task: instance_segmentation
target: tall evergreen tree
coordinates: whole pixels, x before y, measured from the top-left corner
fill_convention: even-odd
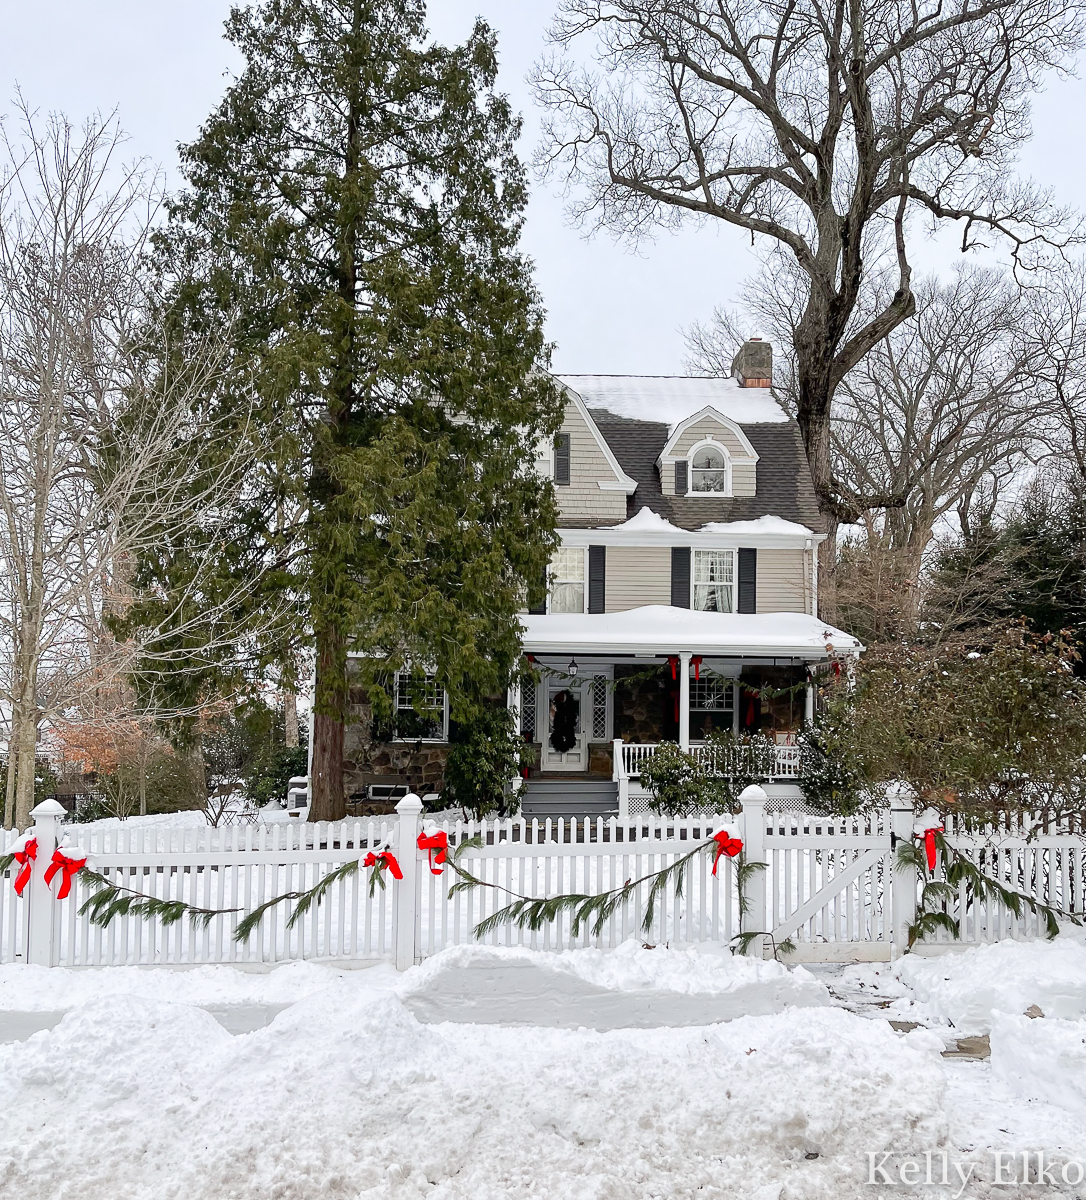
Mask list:
[[[518,243],[527,192],[514,144],[520,125],[495,85],[496,39],[481,21],[461,47],[430,44],[419,0],[268,0],[232,11],[226,31],[246,65],[194,142],[181,150],[188,188],[175,199],[159,248],[179,348],[188,330],[212,328],[230,340],[236,370],[214,403],[239,406],[255,390],[258,420],[274,434],[274,451],[254,467],[252,503],[238,518],[237,544],[221,546],[222,573],[249,569],[253,546],[274,547],[274,571],[262,557],[263,588],[294,589],[302,599],[299,615],[315,639],[317,669],[311,820],[343,816],[342,740],[348,711],[347,654],[360,652],[360,680],[380,708],[391,671],[432,669],[450,694],[455,719],[470,720],[483,695],[502,689],[519,659],[517,608],[537,588],[554,543],[554,492],[534,471],[538,445],[557,429],[561,404],[547,375],[541,307]],[[176,571],[176,548],[151,571]]]

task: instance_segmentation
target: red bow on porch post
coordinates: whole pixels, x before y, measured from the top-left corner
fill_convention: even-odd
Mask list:
[[[37,842],[36,837],[31,837],[24,840],[21,847],[13,851],[15,861],[20,864],[21,868],[14,883],[14,888],[17,895],[21,896],[32,874],[32,864],[37,854]]]
[[[432,834],[420,833],[418,839],[418,848],[429,851],[429,864],[431,872],[436,875],[440,875],[444,872],[442,865],[446,860],[448,842],[447,833],[443,830],[439,830]],[[433,854],[436,849],[437,855]]]
[[[403,880],[403,875],[397,859],[391,851],[383,850],[376,853],[372,851],[367,855],[363,862],[363,866],[368,867],[377,866],[381,869],[388,868],[396,880]]]
[[[72,878],[85,866],[87,859],[86,855],[79,857],[76,852],[58,846],[53,853],[51,861],[44,877],[46,885],[50,884],[58,872],[63,872],[62,882],[56,896],[57,900],[66,898],[70,894]]]
[[[713,862],[712,875],[716,875],[719,858],[723,855],[734,857],[742,850],[743,844],[741,840],[732,836],[727,830],[721,830],[713,835],[712,840],[716,843],[717,847]]]
[[[679,656],[675,655],[669,655],[667,660],[671,670],[672,679],[674,682],[677,678],[677,676],[679,661]]]
[[[703,660],[702,655],[691,657],[691,663],[694,668],[695,680],[700,681],[700,666]]]

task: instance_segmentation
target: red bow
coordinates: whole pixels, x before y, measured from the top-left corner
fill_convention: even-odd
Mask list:
[[[445,862],[448,843],[447,832],[440,830],[431,836],[421,832],[418,838],[418,848],[429,851],[429,864],[431,872],[436,875],[441,875],[443,869],[441,865]],[[437,855],[433,854],[436,849]]]
[[[700,681],[700,666],[703,660],[702,656],[693,656],[690,663],[694,666],[695,680]]]
[[[924,830],[922,835],[924,839],[927,863],[929,872],[934,873],[936,862],[936,844],[935,833],[942,832],[944,827],[941,825]]]
[[[712,840],[717,844],[717,848],[713,864],[712,875],[716,875],[719,858],[723,855],[734,858],[742,849],[743,843],[740,839],[732,837],[725,829],[713,834]]]
[[[670,655],[667,660],[671,670],[672,679],[673,681],[677,679],[677,673],[679,662],[679,657],[676,655]]]
[[[14,851],[14,859],[22,866],[16,878],[14,888],[17,895],[21,896],[32,874],[32,864],[37,854],[37,838],[29,838],[23,845],[22,849]]]
[[[391,851],[385,850],[377,852],[370,851],[362,864],[366,867],[377,866],[381,869],[388,868],[395,879],[402,880],[403,875],[397,859]]]
[[[72,877],[77,874],[85,865],[87,861],[86,855],[80,858],[68,856],[60,846],[54,850],[50,864],[45,873],[45,882],[48,887],[58,872],[63,872],[62,882],[56,896],[57,899],[64,899],[70,894]]]

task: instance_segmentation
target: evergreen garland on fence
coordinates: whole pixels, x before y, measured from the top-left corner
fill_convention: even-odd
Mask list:
[[[942,832],[935,832],[934,836],[945,879],[928,879],[925,852],[916,842],[902,842],[897,851],[898,862],[904,866],[912,866],[919,870],[924,880],[916,921],[908,927],[908,949],[912,948],[916,942],[941,929],[947,930],[955,939],[960,938],[960,924],[941,906],[951,904],[957,899],[962,882],[966,888],[965,909],[969,909],[978,901],[995,900],[1019,918],[1027,911],[1044,917],[1047,938],[1052,939],[1059,934],[1059,917],[1081,926],[1082,922],[1078,916],[1047,904],[1025,893],[1011,889],[984,873],[958,850],[948,844]]]

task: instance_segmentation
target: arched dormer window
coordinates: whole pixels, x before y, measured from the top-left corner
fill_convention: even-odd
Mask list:
[[[731,461],[726,449],[719,443],[708,441],[693,448],[689,458],[690,466],[690,490],[691,494],[732,495],[731,467]]]

